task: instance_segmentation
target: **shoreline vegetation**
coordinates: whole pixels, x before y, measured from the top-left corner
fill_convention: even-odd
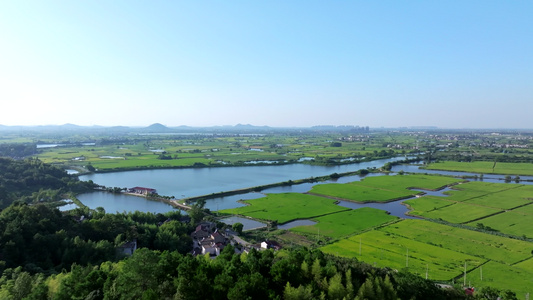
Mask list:
[[[332,160],[317,162],[319,161],[309,160],[300,161],[294,160],[286,161],[272,160],[268,161],[266,160],[262,161],[252,160],[244,162],[232,163],[212,163],[206,164],[197,162],[190,165],[178,165],[174,166],[164,165],[156,166],[158,165],[140,166],[117,167],[110,169],[103,169],[95,168],[90,170],[84,167],[74,165],[60,164],[64,169],[73,169],[80,172],[74,175],[78,176],[96,173],[109,173],[131,171],[147,170],[170,169],[213,168],[236,167],[272,166],[298,164],[306,164],[320,166],[338,166],[358,163],[376,161],[374,160],[388,159],[401,156],[395,155],[386,155],[388,156],[383,156],[368,158],[359,158],[355,160],[343,161]],[[402,160],[403,163],[413,162],[422,160],[420,158],[410,159]],[[396,161],[395,163],[390,166],[396,165]]]

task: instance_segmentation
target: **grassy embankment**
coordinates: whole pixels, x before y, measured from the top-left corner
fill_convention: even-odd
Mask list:
[[[399,176],[390,176],[370,177],[358,182],[354,182],[345,184],[327,184],[317,185],[313,187],[310,193],[336,198],[358,202],[386,202],[411,197],[423,192],[409,190],[412,188],[431,190],[435,190],[461,181],[462,180],[449,177],[426,175],[415,175]]]
[[[485,174],[493,174],[516,175],[526,175],[533,176],[533,164],[529,163],[516,163],[498,162],[496,163],[488,161],[460,162],[452,161],[445,161],[443,162],[433,163],[426,167],[426,169],[436,170],[455,171],[467,172]]]

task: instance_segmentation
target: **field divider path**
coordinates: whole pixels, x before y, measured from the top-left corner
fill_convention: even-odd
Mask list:
[[[533,256],[526,258],[522,260],[515,262],[509,265],[513,266],[519,263],[521,263],[525,261],[532,260],[533,258]]]
[[[457,224],[466,225],[467,223],[479,221],[484,219],[490,217],[501,214],[507,212],[504,210],[491,214],[487,215],[477,218],[460,223]],[[478,206],[485,207],[485,206],[478,205]]]
[[[312,216],[305,218],[299,218],[290,220],[282,224],[278,224],[280,225],[287,224],[287,223],[299,220],[313,220],[313,218],[316,218],[321,217],[338,213],[350,210],[353,210],[349,208],[346,208],[348,209],[332,212],[319,215]],[[303,225],[306,226],[310,226],[308,225]]]
[[[471,203],[467,203],[466,201],[460,203],[466,203],[464,204],[472,205],[482,207],[486,207],[490,208],[501,209],[502,211],[491,214],[478,218],[468,221],[461,223],[458,224],[466,224],[468,223],[477,221],[490,217],[503,213],[512,211],[519,208],[531,205],[533,204],[533,202],[527,203],[511,208],[507,209],[503,209],[498,207],[494,207],[483,205]]]
[[[473,267],[473,268],[468,269],[466,273],[469,274],[474,271],[478,269],[484,265],[494,260],[487,259],[486,261],[478,265]],[[456,282],[460,282],[464,277],[464,273],[453,278],[452,280]]]
[[[340,201],[345,201],[352,202],[360,204],[377,203],[387,203],[396,201],[409,199],[415,196],[416,195],[412,195],[391,199],[384,201],[365,201],[363,202],[350,199],[343,198],[331,196],[320,194],[308,192],[306,192],[301,194],[306,194],[325,198]]]
[[[332,240],[331,243],[344,239],[346,239],[374,230],[378,230],[383,227],[389,226],[396,223],[403,221],[405,219],[397,219],[389,222],[378,225],[373,227],[367,228],[362,230],[348,235],[343,238],[340,238],[336,240]]]

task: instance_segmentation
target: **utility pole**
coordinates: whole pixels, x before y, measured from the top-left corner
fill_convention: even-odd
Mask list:
[[[466,268],[467,264],[465,260],[464,269],[464,282],[463,286],[466,286]]]
[[[408,247],[406,250],[406,268],[408,268]]]

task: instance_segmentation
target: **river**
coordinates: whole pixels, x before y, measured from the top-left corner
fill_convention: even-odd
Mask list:
[[[405,159],[399,156],[395,158],[337,166],[319,166],[303,164],[294,164],[278,166],[254,166],[189,169],[162,169],[93,174],[80,176],[80,180],[92,180],[96,183],[110,187],[128,187],[141,186],[157,189],[158,194],[180,198],[204,195],[213,193],[269,184],[291,180],[328,175],[334,173],[341,173],[370,168],[379,168],[388,162]],[[93,209],[100,206],[108,212],[136,211],[164,212],[174,209],[169,205],[159,202],[150,201],[143,198],[99,192],[83,194],[78,197],[84,204]],[[362,176],[347,176],[336,179],[314,183],[305,183],[297,185],[276,187],[264,190],[260,193],[250,193],[216,198],[207,200],[206,207],[213,211],[238,207],[244,205],[236,201],[254,199],[265,197],[264,193],[303,193],[309,191],[316,184],[353,182],[361,180]],[[385,210],[401,218],[408,209],[400,202],[357,204],[343,201],[339,205],[355,208],[368,206]],[[438,174],[457,176],[473,176],[479,174],[419,169],[417,165],[401,165],[393,167],[392,172],[398,172],[402,170],[406,172]],[[484,181],[491,182],[503,182],[503,175],[484,175]],[[371,173],[366,176],[384,176],[379,173]],[[533,179],[533,177],[520,176],[524,179]],[[522,183],[533,184],[533,182],[523,182]]]
[[[402,156],[394,158],[335,166],[322,166],[303,164],[292,164],[277,166],[255,166],[233,167],[203,168],[141,170],[106,173],[99,173],[80,176],[80,180],[86,181],[91,180],[97,184],[109,187],[133,187],[138,186],[156,189],[159,195],[172,196],[182,198],[205,195],[214,193],[270,184],[291,180],[329,175],[333,173],[343,173],[362,169],[382,167],[385,163],[404,159]]]

